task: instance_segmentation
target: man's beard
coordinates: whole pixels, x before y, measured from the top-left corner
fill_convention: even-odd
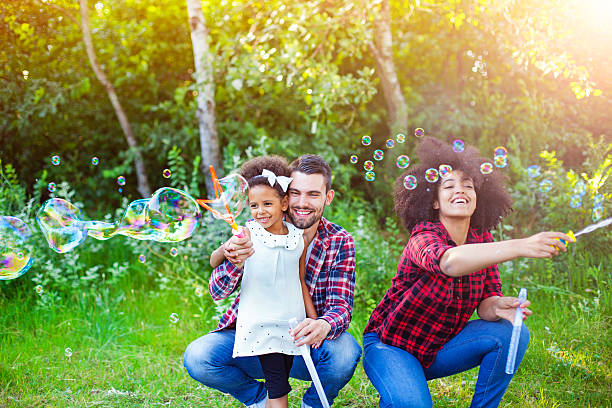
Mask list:
[[[287,213],[288,217],[292,224],[301,229],[305,229],[309,228],[322,219],[323,212],[322,210],[319,215],[315,209],[313,213],[308,219],[294,220],[291,209]]]

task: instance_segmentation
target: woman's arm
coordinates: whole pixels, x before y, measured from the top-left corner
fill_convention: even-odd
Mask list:
[[[302,289],[302,293],[307,317],[312,319],[316,319],[318,317],[311,297],[307,286],[305,280],[305,260],[307,252],[308,246],[305,241],[304,249],[299,261],[299,271],[300,281]]]
[[[574,241],[565,234],[558,232],[542,232],[526,238],[489,243],[460,245],[446,250],[440,259],[440,268],[443,273],[452,277],[464,276],[495,264],[521,257],[536,258],[542,258],[551,257],[558,254],[559,250],[566,251],[566,246],[554,238],[559,238],[570,242]]]

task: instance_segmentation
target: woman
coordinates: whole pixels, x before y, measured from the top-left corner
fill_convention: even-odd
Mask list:
[[[399,262],[398,270],[387,293],[373,312],[364,332],[364,370],[380,394],[380,407],[432,407],[427,381],[465,371],[480,365],[471,407],[497,407],[513,375],[504,374],[516,306],[520,306],[526,319],[531,313],[529,300],[520,305],[517,298],[502,296],[497,263],[521,257],[543,258],[553,256],[567,249],[556,238],[572,241],[565,233],[543,232],[527,238],[495,242],[489,232],[510,211],[512,201],[504,186],[504,177],[498,170],[484,176],[479,169],[484,161],[475,148],[469,147],[458,154],[447,144],[432,138],[425,138],[418,148],[420,164],[397,179],[394,191],[395,209],[411,236]],[[425,180],[426,169],[437,168],[441,165],[449,165],[453,170],[433,182]],[[518,367],[527,348],[529,332],[523,323],[516,361]],[[410,175],[417,177],[417,188],[403,181]],[[475,309],[481,319],[469,321]]]

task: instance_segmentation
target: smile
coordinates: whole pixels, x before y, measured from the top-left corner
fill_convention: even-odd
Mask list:
[[[451,200],[451,204],[460,204],[464,205],[468,203],[468,200],[465,198],[462,197]]]
[[[294,213],[298,215],[299,216],[307,216],[313,212],[310,210],[296,210],[298,209],[294,210]]]

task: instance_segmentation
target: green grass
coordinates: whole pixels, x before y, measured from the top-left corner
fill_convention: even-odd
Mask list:
[[[174,289],[151,291],[141,286],[132,290],[133,281],[125,279],[123,283],[97,293],[75,293],[56,306],[42,307],[36,305],[38,296],[30,285],[20,286],[18,295],[0,294],[0,406],[13,407],[47,406],[52,407],[148,407],[161,406],[184,407],[241,407],[232,398],[202,386],[189,377],[182,365],[183,350],[190,342],[216,326],[214,318],[218,313],[206,290],[201,298],[195,295],[193,286],[178,283]],[[526,357],[500,406],[545,407],[611,407],[612,366],[609,304],[597,303],[600,298],[532,293],[534,316],[528,320],[532,338]],[[430,385],[435,407],[469,406],[477,369],[451,377],[432,381]],[[346,407],[377,407],[378,396],[359,364],[354,377],[342,391],[334,406]],[[360,335],[370,312],[357,304],[350,332],[361,342]],[[290,407],[298,407],[300,397],[308,384],[292,380],[293,391],[290,395]],[[171,313],[178,313],[179,321],[175,325],[168,320]],[[68,358],[64,350],[69,346],[73,354]],[[4,291],[14,289],[5,285]]]

